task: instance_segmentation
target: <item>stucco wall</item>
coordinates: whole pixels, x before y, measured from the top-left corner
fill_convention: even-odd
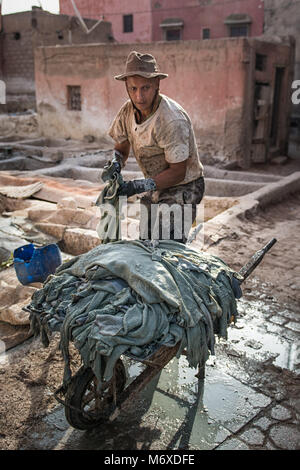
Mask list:
[[[117,41],[125,43],[159,41],[164,40],[164,34],[160,24],[163,20],[170,18],[181,18],[184,23],[182,40],[202,39],[202,28],[209,28],[211,32],[211,38],[229,37],[228,30],[224,21],[229,14],[248,14],[252,19],[249,36],[256,36],[262,34],[264,13],[263,8],[264,0],[228,0],[224,1],[216,0],[102,0],[76,0],[76,5],[82,16],[97,19],[104,15],[105,20],[111,22],[114,36]],[[124,14],[133,14],[134,27],[132,33],[124,33],[122,20]],[[60,0],[60,13],[74,15],[74,10],[70,0]]]
[[[224,22],[227,17],[232,14],[246,14],[250,16],[252,20],[249,30],[249,36],[257,36],[262,34],[264,17],[263,0],[245,0],[241,1],[233,0],[227,0],[223,2],[219,0],[190,0],[186,1],[170,0],[166,0],[159,2],[152,0],[153,10],[152,24],[153,28],[152,40],[155,41],[163,40],[163,32],[160,25],[164,19],[173,17],[183,19],[182,40],[197,39],[202,39],[202,31],[205,27],[210,29],[210,38],[214,39],[228,37],[229,35],[228,27]],[[156,6],[160,3],[160,7]]]
[[[35,66],[36,74],[36,93],[41,133],[50,137],[58,136],[82,139],[86,134],[91,134],[98,138],[105,136],[112,120],[127,97],[124,84],[112,78],[123,71],[128,53],[133,49],[154,54],[162,70],[169,74],[169,78],[161,81],[161,92],[176,100],[186,109],[192,120],[201,151],[205,153],[214,147],[214,153],[224,154],[225,150],[235,159],[234,153],[240,145],[241,128],[243,120],[246,72],[243,60],[247,43],[242,38],[210,41],[189,41],[182,43],[158,43],[144,44],[139,48],[136,44],[102,45],[95,45],[37,48]],[[67,109],[67,85],[81,85],[82,103],[82,111],[71,111]]]
[[[82,17],[98,19],[104,15],[105,21],[111,22],[113,34],[116,41],[129,43],[150,42],[152,39],[152,17],[150,5],[150,0],[129,0],[76,0],[76,5]],[[64,14],[75,15],[74,9],[70,0],[60,0],[60,12]],[[133,32],[123,33],[123,15],[133,14]]]

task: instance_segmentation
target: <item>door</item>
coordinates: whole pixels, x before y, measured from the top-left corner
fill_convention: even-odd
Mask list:
[[[255,82],[254,103],[253,130],[251,150],[251,161],[255,163],[262,163],[267,161],[268,149],[268,131],[269,121],[270,99],[270,85],[266,83]]]
[[[281,103],[282,97],[281,95],[282,83],[285,69],[282,67],[276,67],[275,78],[274,88],[273,105],[272,117],[271,126],[270,136],[271,146],[276,149],[279,145],[278,139],[279,135],[279,126],[281,111],[282,110]]]

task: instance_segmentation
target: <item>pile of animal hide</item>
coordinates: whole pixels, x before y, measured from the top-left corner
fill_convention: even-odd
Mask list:
[[[147,358],[156,347],[163,345],[171,347],[180,342],[178,357],[185,348],[188,362],[191,368],[205,362],[210,354],[214,354],[215,334],[227,338],[227,326],[237,315],[235,290],[238,284],[239,274],[233,271],[219,258],[193,249],[174,241],[147,242],[126,240],[103,244],[62,264],[33,295],[29,307],[31,328],[35,335],[40,335],[44,346],[48,346],[52,332],[61,331],[60,347],[65,361],[64,384],[68,382],[71,376],[69,350],[69,342],[73,342],[80,353],[84,366],[92,368],[100,384],[112,377],[114,365],[121,354],[128,353],[138,358]]]

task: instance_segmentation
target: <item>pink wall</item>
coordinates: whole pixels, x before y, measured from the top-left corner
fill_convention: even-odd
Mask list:
[[[184,21],[183,40],[202,39],[202,28],[209,28],[211,32],[211,38],[217,38],[228,37],[228,30],[224,22],[227,16],[234,13],[248,14],[253,20],[250,29],[250,36],[258,36],[263,33],[264,11],[264,0],[162,0],[76,0],[76,4],[82,16],[88,18],[100,18],[103,13],[104,18],[112,23],[113,35],[118,42],[141,42],[160,41],[164,40],[163,31],[159,24],[166,18],[180,18]],[[130,33],[123,33],[123,14],[134,14],[134,31]],[[73,15],[74,11],[70,0],[60,0],[60,12],[64,14]]]
[[[94,45],[53,48],[37,48],[36,53],[36,92],[40,129],[45,136],[71,137],[75,139],[81,139],[86,135],[91,134],[100,139],[106,136],[109,127],[116,113],[127,98],[124,82],[115,81],[113,77],[123,71],[127,55],[136,45],[125,44],[103,45]],[[143,44],[143,51],[153,53],[164,72],[169,73],[169,78],[161,81],[161,92],[171,97],[183,106],[191,117],[201,150],[205,151],[211,145],[223,152],[225,140],[232,126],[235,136],[232,140],[233,149],[239,139],[243,119],[246,72],[245,65],[242,61],[246,45],[243,39],[227,39],[212,41],[189,41],[178,43],[170,42]],[[66,95],[66,85],[80,85],[82,94],[82,108],[80,112],[67,110]]]
[[[161,8],[155,8],[156,0],[152,0],[153,10],[153,33],[152,40],[155,41],[163,40],[163,34],[162,29],[159,25],[165,19],[174,17],[182,19],[184,23],[182,40],[197,39],[202,39],[202,29],[206,27],[210,29],[212,39],[226,37],[228,36],[228,30],[224,22],[227,16],[234,14],[248,14],[253,20],[250,31],[250,36],[258,36],[263,34],[264,6],[263,0],[211,0],[210,2],[195,0],[187,0],[183,1],[173,0],[163,0]],[[182,7],[177,6],[181,3]]]
[[[277,126],[278,151],[284,155],[287,136],[294,49],[293,43],[285,40],[281,44],[248,38],[227,38],[206,41],[154,42],[137,47],[136,43],[130,44],[94,44],[69,46],[39,47],[35,51],[36,95],[39,123],[41,134],[47,137],[70,137],[81,141],[86,135],[92,135],[101,142],[103,138],[108,138],[107,132],[114,117],[122,105],[128,98],[124,83],[114,80],[114,76],[123,72],[126,59],[130,51],[135,49],[154,54],[162,70],[170,76],[161,82],[161,91],[181,104],[189,114],[193,124],[201,156],[219,155],[233,161],[238,161],[241,166],[248,166],[257,143],[255,138],[254,111],[258,104],[255,92],[255,81],[270,85],[270,105],[265,129],[267,137],[273,111],[272,104],[276,66],[285,67]],[[81,111],[68,110],[67,85],[81,86]],[[267,65],[264,70],[256,70],[255,66],[257,53],[267,56]]]
[[[119,42],[125,42],[130,43],[137,42],[150,42],[152,34],[152,23],[150,5],[150,0],[132,0],[128,1],[112,0],[76,0],[76,5],[80,13],[83,18],[91,18],[100,19],[103,14],[104,19],[112,24],[112,30],[114,38]],[[129,33],[123,33],[123,15],[133,14],[134,19],[133,32]],[[75,13],[72,4],[70,0],[60,0],[60,14],[74,15]]]

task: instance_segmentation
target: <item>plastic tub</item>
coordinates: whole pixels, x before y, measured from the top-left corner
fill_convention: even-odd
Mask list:
[[[17,277],[21,284],[25,285],[37,282],[44,282],[50,274],[53,274],[58,266],[62,263],[61,253],[57,245],[53,244],[47,245],[43,247],[36,247],[32,244],[28,244],[20,247],[14,250],[14,266]]]

